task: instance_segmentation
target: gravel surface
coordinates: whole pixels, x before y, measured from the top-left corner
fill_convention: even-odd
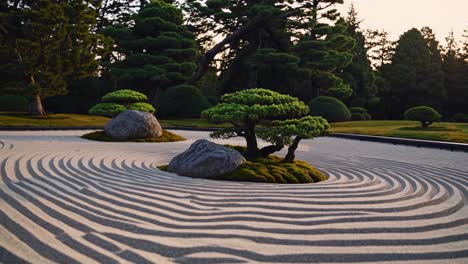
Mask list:
[[[222,182],[187,178],[158,170],[156,166],[168,163],[172,157],[186,149],[195,139],[208,138],[208,132],[175,131],[189,140],[175,143],[102,143],[83,140],[79,136],[90,131],[0,131],[0,263],[155,263],[426,263],[468,263],[468,153],[332,138],[321,138],[302,142],[297,153],[298,158],[308,161],[329,175],[329,180],[317,184],[299,185],[284,185]],[[243,140],[224,140],[221,144],[243,144]]]

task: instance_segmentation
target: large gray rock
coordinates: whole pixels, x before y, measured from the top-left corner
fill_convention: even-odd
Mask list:
[[[239,152],[230,148],[219,145],[203,139],[201,139],[194,142],[189,148],[189,149],[172,159],[168,166],[168,171],[182,175],[197,178],[209,178],[232,172],[245,162],[246,160]]]
[[[150,113],[133,110],[127,110],[111,120],[105,125],[104,130],[106,134],[114,139],[125,140],[136,139],[149,138],[160,137],[162,134],[162,129],[159,123],[154,115]]]

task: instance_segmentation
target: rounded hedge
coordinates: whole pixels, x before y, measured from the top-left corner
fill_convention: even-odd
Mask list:
[[[151,104],[142,102],[139,102],[131,104],[128,107],[129,110],[135,110],[144,112],[155,113],[156,110]]]
[[[309,102],[309,106],[311,114],[315,116],[321,116],[325,118],[329,122],[344,122],[350,120],[351,114],[349,110],[345,104],[341,101],[333,97],[323,96],[319,96]]]
[[[107,94],[102,97],[102,101],[108,103],[118,103],[127,104],[146,101],[148,100],[147,96],[144,94],[133,90],[125,89],[123,90],[118,90]]]
[[[365,108],[361,107],[351,107],[349,109],[351,113],[351,120],[354,121],[361,121],[370,120],[372,119],[371,116]]]
[[[437,122],[441,120],[441,115],[434,109],[428,106],[417,106],[419,107],[414,107],[407,110],[404,114],[404,118],[407,120],[417,121],[421,122],[422,127],[426,127],[433,123],[433,122]]]
[[[15,111],[22,112],[27,111],[28,107],[28,103],[29,103],[27,98],[23,96],[13,95],[1,95],[0,98],[0,111]]]
[[[365,114],[361,113],[354,113],[354,111],[351,115],[351,120],[354,121],[364,121],[368,120]]]
[[[180,85],[173,87],[169,88],[163,93],[159,99],[159,103],[158,112],[160,116],[167,117],[175,117],[198,118],[200,117],[202,111],[211,107],[211,105],[205,96],[203,96],[199,89],[193,86],[189,85]]]
[[[113,118],[114,117],[127,110],[128,109],[124,106],[116,103],[98,103],[89,110],[89,114],[93,115],[109,117]]]
[[[458,113],[456,114],[452,117],[451,121],[456,122],[464,123],[468,123],[468,114]]]

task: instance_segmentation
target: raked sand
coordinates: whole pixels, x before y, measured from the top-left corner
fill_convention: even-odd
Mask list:
[[[176,131],[190,140],[176,143],[101,143],[83,140],[78,137],[84,131],[59,131],[11,132],[2,131],[0,137],[0,263],[132,263],[409,263],[468,263],[468,153],[330,138],[322,138],[303,142],[298,151],[298,158],[309,161],[330,176],[327,181],[308,185],[283,185],[223,182],[187,178],[160,171],[156,166],[167,163],[175,155],[186,149],[194,139],[207,138],[209,133]]]

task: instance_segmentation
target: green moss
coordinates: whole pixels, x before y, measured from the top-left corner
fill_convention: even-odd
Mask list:
[[[163,130],[163,133],[161,137],[155,138],[134,139],[132,140],[121,140],[113,139],[109,136],[103,131],[97,131],[86,134],[82,136],[81,137],[81,138],[90,140],[106,142],[151,142],[155,143],[162,142],[171,142],[182,141],[186,139],[178,135],[165,130]]]
[[[219,180],[245,182],[278,183],[276,184],[297,184],[314,183],[326,180],[327,178],[324,174],[314,167],[306,162],[297,160],[292,163],[287,163],[283,162],[281,157],[271,155],[267,158],[258,158],[249,160],[240,166],[236,171],[213,178],[213,180]],[[245,147],[235,146],[228,146],[229,147],[234,148],[242,153],[245,149]],[[157,167],[163,171],[167,171],[167,165]]]

